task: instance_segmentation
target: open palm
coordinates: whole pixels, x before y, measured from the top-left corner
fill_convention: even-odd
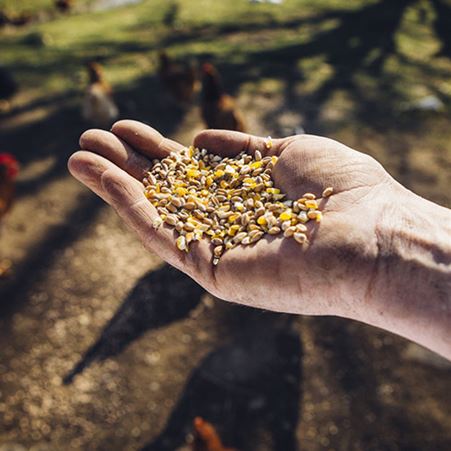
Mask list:
[[[308,223],[310,243],[302,246],[293,240],[269,235],[252,246],[239,246],[225,253],[216,267],[211,264],[212,249],[208,241],[192,243],[188,254],[179,251],[175,246],[175,232],[167,226],[154,230],[152,220],[158,213],[146,198],[141,180],[155,158],[161,158],[173,151],[180,151],[183,146],[160,135],[156,130],[135,121],[120,121],[114,125],[111,132],[92,130],[84,133],[80,140],[82,150],[72,156],[68,165],[72,174],[109,203],[129,226],[138,234],[145,247],[193,278],[213,294],[223,299],[273,310],[296,313],[350,315],[365,298],[370,285],[378,250],[377,221],[397,184],[375,160],[332,140],[314,136],[304,135],[275,140],[272,149],[266,150],[264,139],[236,132],[213,130],[201,132],[196,138],[194,144],[216,154],[232,156],[244,150],[251,153],[257,148],[263,153],[280,156],[273,172],[274,183],[292,200],[309,191],[319,195],[326,186],[333,186],[335,195],[319,202],[325,216],[320,224]]]

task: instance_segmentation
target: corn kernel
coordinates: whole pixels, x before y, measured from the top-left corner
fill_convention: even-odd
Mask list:
[[[225,171],[221,170],[216,170],[214,173],[215,178],[219,178],[224,176],[225,175]]]
[[[230,236],[235,236],[238,231],[240,228],[240,226],[238,225],[233,225],[228,229],[227,234]]]
[[[276,188],[267,188],[266,191],[267,193],[272,194],[280,194],[280,189]]]
[[[305,202],[305,206],[310,209],[316,209],[318,208],[318,204],[317,204],[316,200],[306,200]]]
[[[292,214],[291,210],[287,210],[285,211],[279,215],[279,219],[283,221],[286,221],[291,219],[292,218]]]
[[[187,249],[187,247],[186,240],[184,236],[179,236],[176,241],[176,245],[178,249],[182,251]]]
[[[260,161],[256,161],[254,162],[250,165],[251,169],[257,169],[261,167],[263,163]]]
[[[233,214],[228,217],[228,222],[231,223],[232,223],[237,220],[240,216],[239,214]]]
[[[277,163],[278,159],[278,157],[276,156],[272,156],[271,159],[272,164],[275,165]]]
[[[207,187],[210,187],[211,186],[213,182],[213,178],[210,176],[208,177],[207,177],[205,182]]]
[[[187,169],[187,176],[192,178],[196,178],[199,177],[200,173],[197,169],[189,168],[191,169]]]
[[[179,196],[185,196],[188,192],[189,191],[185,188],[181,187],[177,187],[175,190],[175,194],[177,194]]]
[[[267,225],[267,220],[264,216],[260,216],[257,220],[257,222],[259,225],[263,225],[263,226]]]

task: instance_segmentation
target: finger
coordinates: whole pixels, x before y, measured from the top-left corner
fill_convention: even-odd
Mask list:
[[[146,246],[173,265],[180,267],[180,256],[174,245],[173,232],[165,227],[161,227],[156,231],[152,225],[153,220],[158,216],[157,211],[145,197],[143,185],[134,178],[108,160],[94,153],[85,151],[80,151],[71,156],[68,165],[71,174],[93,191],[114,208],[120,217],[125,221],[127,225],[135,231]]]
[[[85,132],[80,136],[80,144],[81,148],[98,154],[109,160],[135,178],[141,181],[151,165],[150,160],[141,154],[132,149],[129,145],[112,133],[102,130],[97,130],[93,129]]]
[[[71,174],[98,195],[115,209],[118,214],[130,228],[136,232],[145,246],[170,264],[187,273],[200,283],[205,282],[201,280],[211,269],[211,254],[208,244],[204,242],[195,243],[188,254],[179,251],[175,245],[175,232],[165,225],[156,230],[151,223],[159,216],[156,210],[144,195],[144,189],[141,183],[108,160],[94,153],[85,151],[79,151],[70,157],[68,165]]]
[[[126,142],[133,148],[140,152],[144,155],[151,159],[158,158],[164,158],[172,152],[182,150],[184,146],[161,135],[158,131],[143,123],[131,120],[122,120],[115,123],[110,131]]]
[[[243,151],[253,154],[258,149],[264,155],[277,155],[280,151],[280,145],[282,140],[278,139],[273,140],[266,138],[255,136],[240,132],[224,130],[205,130],[196,135],[194,142],[194,146],[200,148],[204,148],[213,153],[219,154],[222,156],[233,156]]]

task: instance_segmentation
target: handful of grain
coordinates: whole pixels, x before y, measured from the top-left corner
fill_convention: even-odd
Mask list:
[[[297,200],[284,200],[286,195],[274,186],[271,173],[278,160],[278,156],[267,156],[263,158],[259,150],[255,150],[254,157],[243,152],[232,158],[228,157],[224,158],[190,146],[184,152],[171,154],[162,160],[154,160],[152,166],[144,179],[145,195],[158,211],[159,216],[152,225],[157,228],[164,223],[175,228],[179,235],[175,243],[179,250],[188,252],[190,243],[205,238],[210,239],[213,246],[213,264],[217,265],[222,253],[239,245],[249,245],[257,242],[267,233],[271,235],[283,234],[286,238],[291,237],[300,244],[307,242],[307,229],[305,225],[309,220],[322,221],[315,194],[307,193]],[[326,188],[323,193],[323,198],[333,193],[332,188]]]

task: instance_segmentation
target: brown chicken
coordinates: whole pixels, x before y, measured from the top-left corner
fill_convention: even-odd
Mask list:
[[[224,129],[240,131],[244,132],[246,129],[243,117],[237,106],[234,98],[226,94],[223,87],[220,75],[215,67],[209,63],[205,63],[202,67],[202,89],[201,112],[207,128]]]
[[[89,80],[89,84],[85,95],[82,114],[84,119],[91,125],[101,127],[109,127],[117,118],[119,114],[119,110],[114,102],[112,95],[112,89],[110,85],[105,79],[103,74],[103,70],[100,64],[95,62],[89,62],[87,65]]]
[[[192,445],[192,451],[237,451],[236,449],[230,448],[225,447],[222,443],[213,425],[209,423],[200,417],[196,417],[193,422],[194,426],[194,439]]]
[[[54,3],[55,7],[61,12],[65,13],[70,12],[74,5],[74,0],[55,0]]]
[[[158,74],[161,81],[175,101],[181,104],[187,104],[191,102],[198,88],[197,70],[192,64],[173,61],[165,51],[159,53],[159,69]]]
[[[13,203],[15,190],[15,179],[17,175],[19,167],[17,160],[9,153],[0,153],[0,222],[11,208]],[[0,262],[0,278],[6,275],[11,265],[9,261],[4,260]]]

